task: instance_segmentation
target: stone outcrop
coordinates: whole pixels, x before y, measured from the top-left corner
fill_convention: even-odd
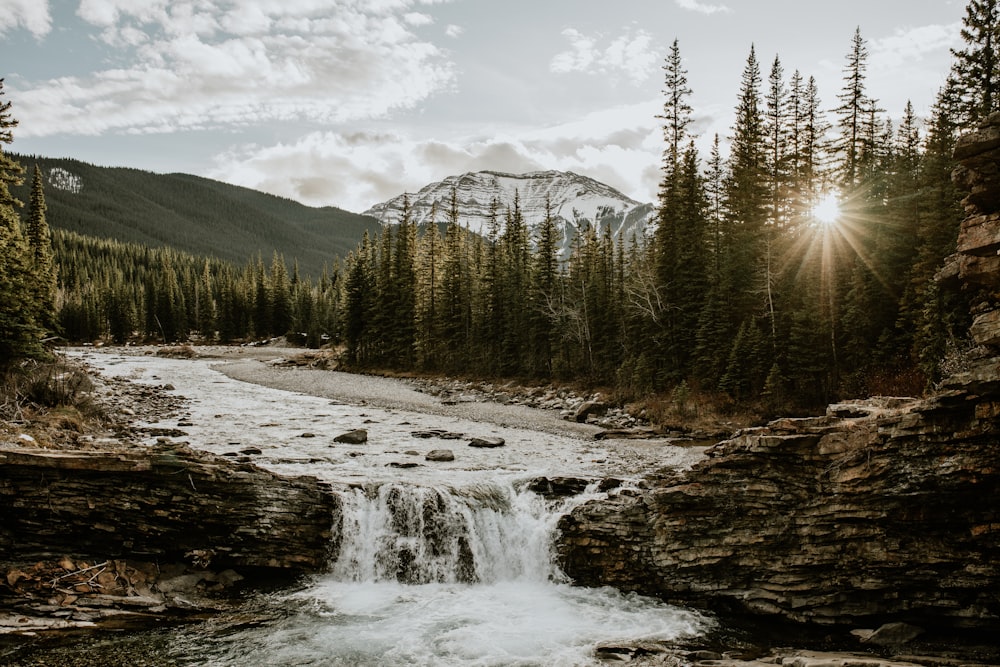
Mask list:
[[[708,450],[706,458],[688,471],[651,477],[644,490],[624,490],[606,500],[583,504],[562,520],[559,553],[563,570],[579,585],[609,585],[730,612],[766,615],[808,623],[866,625],[903,620],[930,628],[1000,628],[1000,356],[1000,114],[995,114],[957,145],[955,181],[970,191],[956,255],[942,274],[960,280],[977,294],[972,332],[981,352],[935,394],[923,400],[878,400],[835,406],[823,418],[775,420],[766,427],[746,430]]]
[[[292,571],[314,571],[326,567],[333,544],[333,523],[338,514],[337,498],[328,487],[309,477],[288,478],[176,444],[162,444],[151,450],[137,448],[106,452],[53,450],[0,449],[0,554],[4,560],[28,562],[65,554],[100,559],[125,557],[165,562],[198,562],[216,567],[259,568]]]
[[[652,487],[643,492],[625,490],[603,503],[587,503],[562,520],[560,550],[563,569],[576,583],[614,586],[730,612],[779,615],[794,621],[859,625],[897,617],[919,623],[931,618],[960,627],[986,627],[1000,623],[1000,466],[1000,446],[995,437],[1000,427],[996,414],[966,392],[954,391],[934,400],[858,418],[779,419],[765,428],[747,430],[709,450],[707,458],[688,472],[649,480]],[[1000,384],[994,398],[1000,402]]]

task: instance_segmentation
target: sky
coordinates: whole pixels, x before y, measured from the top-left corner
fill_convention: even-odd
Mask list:
[[[332,205],[355,212],[450,175],[479,170],[522,172],[552,169],[571,171],[605,182],[640,202],[655,200],[663,142],[657,114],[663,109],[663,61],[676,38],[687,71],[698,143],[704,157],[716,133],[725,141],[731,130],[741,74],[753,46],[765,80],[777,56],[788,79],[794,71],[816,79],[824,107],[834,109],[855,30],[859,28],[869,51],[868,92],[892,118],[899,118],[909,99],[920,117],[926,117],[951,65],[950,48],[959,48],[963,0],[0,0],[0,75],[18,125],[8,151],[169,173],[192,173],[276,194],[313,206]]]

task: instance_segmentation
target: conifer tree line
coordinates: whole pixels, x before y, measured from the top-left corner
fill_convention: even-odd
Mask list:
[[[646,237],[628,239],[597,228],[579,230],[565,259],[551,205],[539,220],[526,220],[519,201],[494,203],[485,233],[471,234],[462,221],[455,192],[426,225],[415,225],[407,204],[399,223],[363,239],[344,262],[315,279],[303,277],[279,255],[252,258],[244,267],[182,253],[56,232],[49,242],[40,176],[23,222],[6,186],[23,178],[21,167],[0,152],[0,249],[3,253],[0,310],[2,358],[40,353],[39,341],[53,331],[71,340],[187,340],[193,335],[224,342],[285,335],[307,345],[340,344],[353,367],[409,370],[548,380],[577,380],[614,387],[625,397],[684,388],[751,402],[761,397],[780,405],[819,405],[840,395],[912,392],[936,380],[944,353],[965,343],[971,295],[933,277],[954,248],[962,210],[950,177],[955,138],[1000,108],[998,52],[1000,0],[971,0],[963,16],[963,48],[953,51],[953,66],[927,119],[918,119],[909,103],[895,124],[866,86],[869,51],[860,29],[852,36],[837,97],[824,102],[813,77],[787,69],[776,55],[766,68],[751,46],[737,93],[731,132],[713,138],[708,155],[700,154],[692,132],[694,100],[678,41],[674,41],[664,62],[663,110],[658,116],[664,139],[656,225]],[[831,223],[822,220],[817,203],[836,198],[841,214]],[[10,142],[9,102],[0,108],[0,144]]]
[[[613,238],[607,229],[585,229],[574,240],[568,261],[560,261],[550,208],[531,239],[518,200],[503,208],[494,201],[492,222],[484,236],[468,233],[459,217],[455,200],[437,218],[446,225],[443,239],[434,223],[418,231],[405,205],[400,223],[362,242],[345,267],[344,339],[349,360],[359,366],[584,381],[614,386],[626,396],[691,388],[744,401],[763,397],[778,404],[819,405],[840,395],[913,392],[936,380],[944,353],[965,344],[971,295],[933,278],[954,247],[963,210],[950,178],[955,138],[998,109],[997,39],[1000,31],[997,0],[972,0],[965,10],[962,49],[954,51],[953,69],[938,94],[930,118],[921,121],[908,103],[895,124],[866,86],[869,51],[859,28],[850,41],[840,91],[831,105],[823,102],[814,79],[796,70],[789,74],[778,56],[765,67],[752,46],[744,68],[730,136],[714,138],[710,155],[700,155],[695,143],[692,95],[677,40],[664,62],[663,155],[655,230],[644,239]],[[841,213],[827,221],[819,203],[835,199]]]
[[[340,293],[338,271],[324,272],[317,281],[301,277],[294,262],[290,273],[283,257],[275,252],[267,263],[259,255],[241,268],[229,262],[199,257],[168,248],[151,248],[138,244],[96,239],[57,229],[53,241],[60,268],[58,323],[63,336],[70,341],[93,341],[103,339],[119,344],[134,341],[184,342],[196,338],[203,341],[227,343],[286,336],[295,343],[316,348],[334,340],[340,329]]]

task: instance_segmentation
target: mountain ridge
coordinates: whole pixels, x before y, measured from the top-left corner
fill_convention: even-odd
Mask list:
[[[401,219],[404,197],[408,199],[413,223],[430,224],[433,210],[436,214],[434,222],[446,221],[453,190],[458,204],[460,222],[474,232],[485,235],[488,231],[491,204],[495,197],[499,204],[498,215],[502,227],[506,207],[512,207],[516,196],[525,221],[530,230],[544,221],[546,201],[551,204],[552,215],[562,235],[560,246],[565,257],[574,239],[589,225],[603,232],[609,229],[613,235],[623,234],[627,240],[638,234],[643,234],[655,217],[654,204],[635,201],[614,188],[595,179],[572,172],[553,170],[528,172],[520,174],[491,170],[482,170],[455,175],[427,184],[415,193],[404,193],[369,208],[362,214],[371,216],[385,224],[395,224]]]
[[[310,207],[287,198],[194,175],[181,173],[160,174],[127,167],[102,167],[71,158],[11,155],[30,171],[22,186],[12,188],[12,194],[25,202],[29,200],[30,172],[37,163],[43,175],[49,226],[93,237],[138,243],[152,247],[170,247],[201,256],[209,256],[241,264],[261,253],[267,262],[274,251],[282,254],[287,262],[297,261],[303,274],[315,276],[357,247],[365,231],[374,233],[382,226],[370,217],[333,207]]]

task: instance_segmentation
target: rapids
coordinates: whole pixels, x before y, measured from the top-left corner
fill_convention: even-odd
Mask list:
[[[554,562],[553,545],[557,522],[573,505],[601,495],[595,483],[574,498],[546,499],[529,490],[528,481],[539,476],[575,476],[596,480],[613,475],[625,479],[655,465],[688,465],[698,453],[668,444],[597,443],[572,433],[565,435],[452,417],[435,410],[418,411],[308,395],[310,371],[297,371],[305,381],[300,393],[229,379],[205,359],[181,360],[90,351],[76,353],[104,375],[124,377],[136,382],[169,386],[186,400],[183,414],[143,423],[149,427],[182,429],[191,446],[224,455],[253,450],[253,462],[281,473],[313,475],[329,483],[341,499],[341,517],[335,522],[333,558],[327,573],[310,577],[299,588],[267,594],[253,601],[253,614],[265,620],[245,624],[231,618],[169,630],[163,650],[171,664],[224,666],[447,665],[595,665],[594,648],[601,643],[689,638],[705,633],[713,622],[702,615],[636,595],[571,586]],[[364,427],[370,436],[366,445],[334,444],[337,434]],[[469,437],[501,437],[507,446],[490,450],[466,447]],[[462,434],[464,440],[417,439],[412,433],[432,429]],[[453,449],[454,462],[424,461],[428,449]]]

